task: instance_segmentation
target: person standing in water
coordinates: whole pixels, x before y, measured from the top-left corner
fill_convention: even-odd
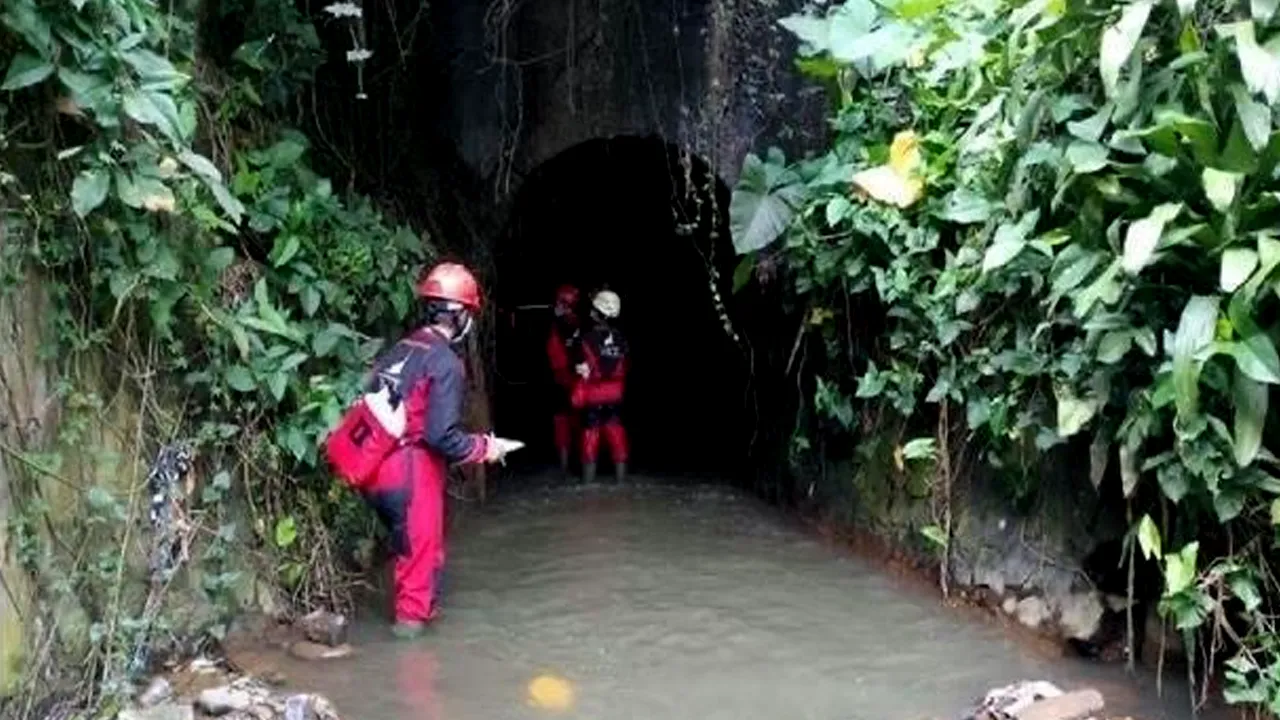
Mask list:
[[[576,376],[573,368],[579,356],[579,344],[581,333],[578,311],[580,296],[578,288],[567,284],[557,288],[553,310],[553,321],[546,347],[546,351],[556,388],[553,422],[554,439],[562,472],[568,473],[572,446],[578,431],[577,413],[570,402]]]
[[[584,481],[594,482],[601,434],[607,443],[618,482],[625,480],[629,451],[627,435],[622,420],[622,406],[628,362],[626,341],[617,326],[621,305],[620,297],[610,290],[601,290],[592,298],[589,327],[583,332],[581,343],[582,360],[575,369],[579,377],[575,385],[572,399],[574,407],[582,409],[584,426],[581,449]]]
[[[455,348],[469,333],[481,306],[480,288],[473,274],[461,264],[443,263],[435,266],[415,288],[422,306],[422,326],[400,340],[375,361],[370,393],[389,389],[395,404],[403,403],[405,424],[402,438],[380,466],[364,496],[388,527],[394,561],[394,635],[406,639],[420,636],[439,611],[440,576],[445,565],[444,496],[449,464],[499,462],[505,453],[506,442],[484,434],[466,432],[460,424],[466,386],[463,362]]]

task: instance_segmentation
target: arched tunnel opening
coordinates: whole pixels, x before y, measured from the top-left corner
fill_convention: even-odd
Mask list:
[[[528,449],[512,459],[517,469],[532,470],[555,463],[551,418],[557,401],[545,350],[552,319],[550,307],[556,287],[567,282],[581,289],[585,306],[594,290],[609,288],[623,299],[619,325],[629,345],[630,366],[623,416],[632,449],[630,468],[643,473],[731,480],[740,474],[754,425],[749,354],[735,316],[724,313],[717,299],[728,294],[735,258],[727,230],[728,190],[704,160],[656,137],[623,137],[594,139],[569,148],[535,168],[518,191],[506,229],[495,246],[495,300],[498,307],[495,378],[492,394],[496,427],[527,442]]]

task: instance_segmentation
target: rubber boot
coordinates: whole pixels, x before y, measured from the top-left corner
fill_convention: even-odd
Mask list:
[[[394,637],[399,640],[416,640],[424,635],[426,628],[426,623],[414,621],[397,621],[392,626],[391,631]]]
[[[615,463],[615,476],[618,483],[625,483],[627,472],[627,464],[624,462]]]
[[[563,474],[567,476],[569,474],[570,464],[570,454],[568,449],[564,449],[560,451],[560,468]]]
[[[594,483],[596,479],[596,472],[597,468],[596,463],[583,463],[583,479],[584,483],[589,484]]]

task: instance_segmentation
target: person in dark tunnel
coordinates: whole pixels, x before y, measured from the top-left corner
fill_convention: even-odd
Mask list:
[[[572,446],[578,434],[577,413],[571,403],[571,395],[576,377],[573,367],[580,359],[578,348],[581,332],[578,310],[580,298],[579,288],[566,284],[557,288],[553,310],[554,317],[546,348],[549,363],[557,389],[553,419],[554,439],[562,472],[568,473]]]
[[[435,266],[415,288],[423,304],[424,325],[394,345],[375,362],[371,392],[388,386],[404,408],[404,432],[401,440],[382,463],[364,495],[389,529],[394,557],[395,636],[406,639],[417,637],[438,614],[439,579],[445,563],[444,522],[444,493],[448,464],[502,461],[508,443],[484,434],[466,432],[461,424],[465,387],[464,365],[454,346],[468,334],[481,305],[479,284],[469,270],[457,263],[443,263]]]
[[[583,334],[580,347],[583,360],[574,368],[580,377],[574,389],[573,406],[583,410],[582,455],[584,482],[594,482],[598,452],[602,433],[608,445],[617,480],[621,482],[625,480],[629,451],[627,436],[621,414],[628,360],[626,340],[616,325],[622,302],[617,294],[608,290],[601,290],[594,295],[591,305],[590,326]]]

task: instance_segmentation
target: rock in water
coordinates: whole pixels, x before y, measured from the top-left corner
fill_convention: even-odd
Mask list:
[[[1017,720],[1088,720],[1100,714],[1105,705],[1102,695],[1097,690],[1085,689],[1058,696],[1039,700],[1024,708],[1016,716]]]
[[[290,645],[289,652],[294,657],[304,660],[326,660],[342,658],[351,655],[353,651],[352,647],[346,643],[333,647],[309,641],[299,641]]]
[[[248,691],[229,686],[208,689],[200,693],[196,704],[205,715],[220,716],[233,712],[246,710],[253,704],[254,698]]]
[[[189,704],[171,703],[165,703],[143,708],[128,708],[121,710],[117,716],[117,720],[194,720],[195,715],[193,707]]]
[[[318,609],[304,616],[297,621],[296,625],[309,641],[334,647],[345,644],[348,624],[346,617],[340,614]]]
[[[173,688],[167,679],[163,677],[154,677],[148,685],[138,696],[137,702],[140,707],[147,708],[155,706],[170,699],[173,694]]]

